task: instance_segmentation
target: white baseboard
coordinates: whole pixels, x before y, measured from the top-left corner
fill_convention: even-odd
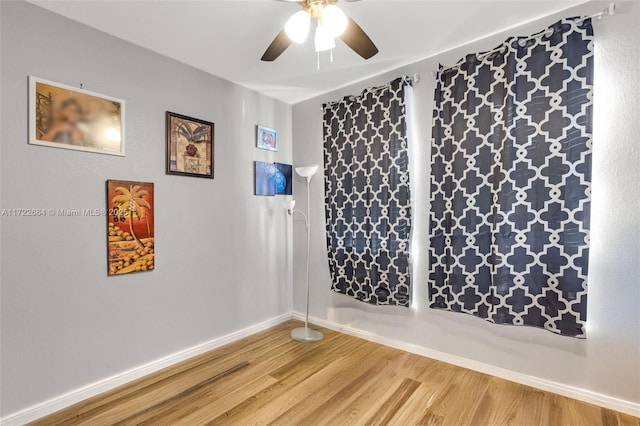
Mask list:
[[[625,413],[633,416],[640,417],[640,404],[616,398],[602,394],[544,379],[516,372],[484,363],[434,350],[429,348],[397,340],[384,337],[368,332],[331,321],[310,316],[309,321],[319,326],[391,347],[476,371],[557,394]],[[293,317],[300,320],[304,320],[304,314],[297,312],[293,312]]]
[[[6,416],[0,420],[0,425],[12,426],[17,425],[23,425],[29,422],[33,421],[114,388],[145,376],[180,362],[240,339],[264,330],[291,319],[291,313],[286,313],[259,323],[178,352],[93,383],[88,385]]]

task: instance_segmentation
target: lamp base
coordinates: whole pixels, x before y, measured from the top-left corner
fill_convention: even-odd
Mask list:
[[[323,339],[323,334],[320,332],[307,327],[301,327],[291,330],[291,338],[299,342],[314,342],[319,341]]]

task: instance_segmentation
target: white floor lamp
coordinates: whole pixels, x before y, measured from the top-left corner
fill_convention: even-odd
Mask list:
[[[318,170],[318,165],[304,167],[299,167],[295,169],[297,174],[306,179],[307,187],[307,212],[306,214],[299,210],[294,210],[295,204],[295,200],[283,202],[287,212],[291,217],[296,212],[301,214],[305,218],[307,245],[306,272],[306,304],[305,323],[304,327],[295,328],[291,333],[292,339],[301,342],[315,342],[320,340],[324,337],[321,332],[309,328],[308,320],[309,316],[309,273],[310,251],[310,182],[312,178]]]

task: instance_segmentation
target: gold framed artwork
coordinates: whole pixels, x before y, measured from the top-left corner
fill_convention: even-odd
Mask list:
[[[29,144],[80,151],[121,156],[125,156],[124,119],[125,104],[123,100],[35,77],[29,75]]]
[[[170,112],[166,112],[166,170],[166,174],[207,178],[214,179],[214,123]]]
[[[154,194],[154,183],[117,180],[108,180],[106,184],[108,221],[107,225],[108,253],[108,275],[120,275],[151,270],[155,269]]]

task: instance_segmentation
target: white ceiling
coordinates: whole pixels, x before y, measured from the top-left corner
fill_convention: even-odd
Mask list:
[[[380,54],[366,62],[339,41],[331,64],[328,54],[323,55],[320,71],[316,69],[316,59],[311,36],[305,45],[293,45],[274,63],[261,62],[260,57],[291,14],[299,10],[298,4],[266,0],[181,0],[163,1],[141,0],[30,0],[32,3],[130,42],[291,104],[427,57],[477,39],[568,8],[586,0],[477,0],[473,1],[443,0],[364,0],[356,2],[340,2],[339,6],[367,32],[379,48]]]

